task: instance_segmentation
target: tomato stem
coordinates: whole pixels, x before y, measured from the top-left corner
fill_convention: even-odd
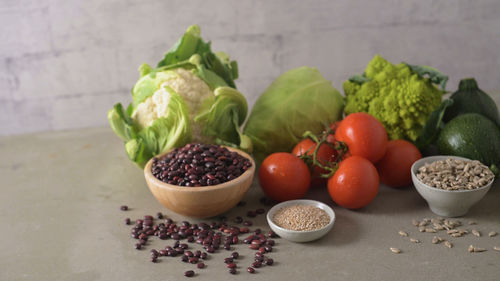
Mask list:
[[[339,141],[335,141],[335,145],[327,140],[327,137],[335,132],[329,127],[325,127],[328,128],[319,135],[316,135],[310,131],[306,131],[303,135],[304,138],[308,138],[312,140],[316,145],[311,156],[309,153],[311,148],[299,157],[310,166],[311,171],[315,165],[316,166],[328,172],[320,175],[320,177],[325,178],[329,178],[335,173],[338,168],[339,164],[343,159],[343,158],[348,151],[347,145],[343,142]],[[328,161],[324,164],[317,159],[317,155],[320,148],[323,144],[327,145],[334,149],[337,153],[334,161]]]

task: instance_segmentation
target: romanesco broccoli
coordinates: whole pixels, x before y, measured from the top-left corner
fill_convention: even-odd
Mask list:
[[[376,55],[367,66],[365,74],[354,76],[343,84],[346,100],[345,113],[366,112],[372,115],[382,122],[386,129],[390,139],[406,139],[414,141],[422,130],[430,113],[440,105],[447,77],[430,67],[414,66],[403,63],[394,65],[378,55]],[[442,91],[432,84],[441,82]],[[429,74],[429,78],[423,77],[424,74]]]

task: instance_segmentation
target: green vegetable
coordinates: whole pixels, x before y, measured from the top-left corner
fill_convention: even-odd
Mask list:
[[[367,66],[364,75],[355,75],[343,84],[346,100],[345,113],[366,112],[372,115],[382,122],[386,129],[390,139],[406,139],[415,141],[422,130],[431,112],[439,107],[446,83],[448,78],[434,69],[426,66],[415,66],[402,63],[395,66],[377,54]],[[435,87],[434,83],[441,85],[441,90]]]
[[[212,53],[209,42],[201,40],[199,27],[195,25],[188,28],[185,34],[158,64],[157,69],[145,64],[139,67],[140,78],[132,89],[132,102],[126,110],[119,102],[108,113],[108,120],[113,131],[124,141],[127,154],[131,160],[142,168],[151,157],[191,142],[217,143],[238,147],[251,152],[252,144],[249,138],[242,134],[240,127],[245,119],[248,111],[246,99],[235,87],[234,81],[238,76],[237,64],[224,53]]]
[[[485,116],[500,126],[500,118],[498,109],[493,99],[487,94],[478,88],[477,83],[474,78],[467,78],[460,81],[458,89],[450,98],[454,103],[446,112],[444,119],[447,122],[461,114],[468,113],[477,113]]]
[[[465,157],[471,159],[478,160],[488,166],[492,166],[493,170],[500,165],[500,130],[491,120],[477,113],[468,113],[458,116],[445,125],[438,138],[437,144],[440,154],[447,155],[453,155]]]
[[[306,67],[301,67],[287,71],[276,79],[257,100],[253,108],[244,131],[250,138],[254,146],[254,155],[259,162],[271,153],[283,151],[291,151],[294,145],[300,141],[304,132],[309,131],[317,134],[324,130],[326,125],[340,119],[342,115],[343,101],[339,92],[331,86],[331,82],[325,79],[316,68]]]
[[[429,117],[421,133],[415,141],[415,145],[421,150],[423,150],[436,141],[442,128],[444,127],[444,123],[442,121],[445,114],[446,109],[450,107],[453,103],[453,100],[449,99],[445,99],[441,104],[438,109],[432,112]]]

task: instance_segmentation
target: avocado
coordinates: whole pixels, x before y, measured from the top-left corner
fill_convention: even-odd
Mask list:
[[[488,166],[494,165],[498,167],[500,163],[500,129],[496,126],[494,122],[480,114],[474,113],[467,113],[456,117],[447,123],[439,135],[437,142],[439,153],[445,155],[452,155],[464,157],[471,159],[478,160]]]

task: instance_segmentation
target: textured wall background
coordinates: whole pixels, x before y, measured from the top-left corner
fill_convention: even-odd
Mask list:
[[[448,90],[455,90],[459,79],[468,76],[475,76],[483,90],[500,89],[500,0],[411,0],[407,1],[383,0],[289,1],[234,1],[228,0],[206,1],[180,1],[56,0],[0,0],[0,135],[6,135],[45,130],[54,130],[107,125],[106,112],[117,101],[129,103],[130,89],[138,77],[137,67],[143,62],[155,64],[180,36],[189,25],[196,23],[201,26],[204,38],[212,41],[213,50],[224,50],[239,62],[240,70],[239,88],[251,104],[276,76],[290,68],[303,65],[316,66],[340,91],[342,82],[352,74],[360,73],[376,52],[394,62],[406,61],[411,63],[432,65],[450,76]]]

